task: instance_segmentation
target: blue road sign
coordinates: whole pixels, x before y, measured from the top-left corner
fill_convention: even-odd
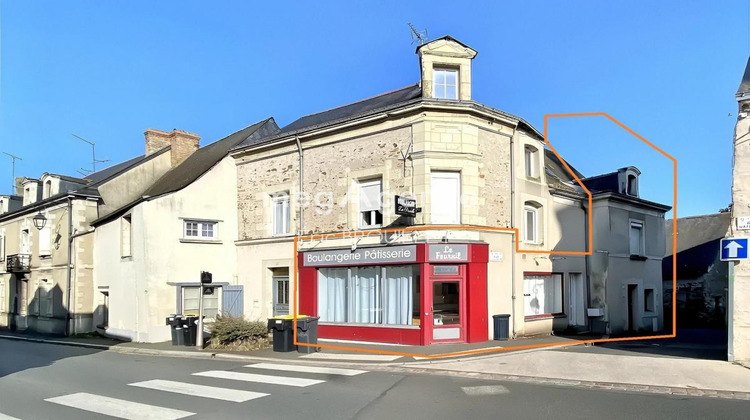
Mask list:
[[[730,261],[746,259],[748,258],[748,238],[726,238],[721,240],[720,244],[721,260],[724,261]]]

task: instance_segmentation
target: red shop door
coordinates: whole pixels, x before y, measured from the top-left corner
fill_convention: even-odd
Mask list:
[[[429,282],[427,307],[431,309],[427,317],[427,336],[429,343],[462,342],[466,341],[466,333],[465,286],[463,268],[461,266],[460,276],[431,276]],[[432,265],[433,269],[440,266]]]

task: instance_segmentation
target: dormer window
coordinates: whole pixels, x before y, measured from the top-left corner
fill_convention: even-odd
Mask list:
[[[44,193],[43,191],[44,198],[49,198],[52,194],[52,182],[51,180],[47,180],[44,184]]]
[[[434,88],[433,97],[439,99],[451,99],[455,100],[458,99],[458,69],[442,68],[436,68],[433,70],[434,82]]]
[[[631,173],[627,175],[627,187],[626,194],[634,196],[638,196],[638,182],[637,177],[636,175]]]

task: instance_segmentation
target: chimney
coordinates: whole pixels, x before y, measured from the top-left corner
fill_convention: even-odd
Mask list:
[[[199,143],[200,137],[199,135],[175,129],[171,133],[153,129],[147,129],[144,133],[145,138],[146,154],[147,156],[165,148],[171,145],[171,166],[174,167],[183,161],[199,148]]]

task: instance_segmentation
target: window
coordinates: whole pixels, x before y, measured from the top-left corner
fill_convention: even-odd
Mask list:
[[[20,253],[23,254],[31,254],[30,245],[30,230],[28,229],[22,229],[21,232],[21,236]]]
[[[5,259],[6,254],[5,245],[5,236],[0,236],[0,261],[4,261]]]
[[[539,233],[538,214],[539,208],[531,203],[527,203],[524,207],[524,241],[527,243],[531,243],[535,244],[539,243]]]
[[[637,176],[632,174],[628,174],[627,177],[627,187],[626,194],[634,196],[638,196]]]
[[[381,195],[382,189],[382,180],[372,180],[359,182],[359,228],[367,228],[380,227],[383,222]]]
[[[431,224],[461,224],[461,180],[459,172],[442,172],[432,171],[431,176]]]
[[[440,99],[458,99],[458,70],[454,69],[436,68],[433,70],[434,80],[434,97]]]
[[[630,220],[630,239],[629,243],[630,251],[630,255],[637,256],[645,256],[644,247],[644,241],[643,228],[644,226],[642,221],[634,221]]]
[[[377,324],[384,325],[419,325],[419,270],[417,266],[381,266],[330,268],[322,268],[318,270],[318,313],[321,322]]]
[[[218,238],[218,222],[213,221],[184,220],[184,239],[191,239],[212,240]]]
[[[129,213],[121,218],[121,256],[123,258],[132,256],[132,217]]]
[[[0,313],[7,312],[6,299],[6,291],[4,282],[0,281]]]
[[[204,288],[203,305],[203,311],[206,321],[214,321],[219,313],[220,303],[220,298],[222,291],[222,287]],[[192,315],[196,316],[199,314],[200,290],[200,286],[186,286],[182,288],[182,315]]]
[[[49,224],[45,225],[39,232],[39,256],[48,256],[51,254],[50,249],[51,232],[51,228]]]
[[[52,194],[52,184],[51,180],[47,180],[44,184],[44,188],[43,192],[44,194],[44,198],[49,198]]]
[[[290,198],[288,193],[282,193],[272,196],[272,235],[285,235],[290,233]]]
[[[654,289],[645,289],[644,292],[644,311],[647,312],[654,312],[655,308]]]
[[[524,315],[527,317],[561,314],[563,298],[562,293],[562,274],[534,274],[524,276]]]
[[[39,316],[46,317],[52,317],[54,314],[53,302],[54,300],[54,288],[52,288],[47,279],[43,279],[42,282],[37,290],[37,294],[38,302],[37,307]]]
[[[525,176],[528,178],[539,178],[538,163],[538,152],[536,148],[527,145],[524,149],[525,159]]]

